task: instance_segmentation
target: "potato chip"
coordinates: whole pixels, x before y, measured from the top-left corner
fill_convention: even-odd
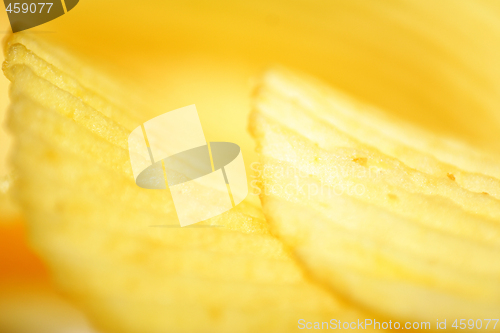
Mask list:
[[[256,93],[254,109],[251,119],[251,129],[257,141],[262,163],[258,173],[264,210],[274,232],[289,245],[311,274],[336,292],[368,309],[396,319],[433,320],[437,318],[487,318],[500,310],[500,267],[497,259],[500,254],[499,200],[482,192],[499,181],[494,176],[496,156],[482,155],[458,144],[453,144],[435,135],[385,117],[314,80],[281,68],[266,72]],[[428,160],[449,172],[445,176],[414,164],[420,159]],[[413,141],[415,132],[422,138],[420,144]],[[460,174],[462,182],[453,177],[454,173]]]
[[[12,82],[9,127],[15,137],[15,149],[12,159],[19,176],[13,192],[27,217],[32,244],[48,264],[59,286],[81,306],[100,330],[112,332],[287,332],[297,329],[297,321],[301,318],[311,321],[329,321],[334,318],[365,318],[365,313],[350,306],[308,280],[300,267],[293,261],[281,242],[269,233],[268,226],[259,207],[247,201],[219,216],[187,228],[179,228],[175,211],[168,191],[144,190],[135,185],[129,164],[126,139],[131,128],[139,125],[145,111],[128,103],[128,92],[118,89],[105,78],[73,59],[62,51],[22,32],[8,39],[4,71]]]
[[[282,67],[268,72],[264,79],[267,84],[265,89],[261,89],[257,99],[267,100],[262,104],[281,103],[273,108],[274,112],[281,112],[281,116],[286,113],[295,111],[296,116],[282,118],[290,127],[299,132],[307,131],[309,135],[326,147],[336,147],[339,143],[347,147],[363,147],[363,149],[373,148],[402,162],[410,167],[432,175],[445,178],[451,175],[464,188],[480,193],[485,192],[500,199],[500,155],[483,152],[477,147],[471,147],[455,138],[439,136],[431,132],[427,132],[406,122],[402,122],[374,107],[365,105],[342,93],[334,90],[312,78],[302,80]],[[338,135],[338,131],[330,131],[334,128],[347,135]]]

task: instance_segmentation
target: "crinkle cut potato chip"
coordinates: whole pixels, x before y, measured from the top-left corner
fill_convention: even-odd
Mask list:
[[[500,311],[500,245],[499,157],[482,153],[457,141],[415,128],[368,106],[362,104],[314,79],[283,68],[274,68],[265,73],[255,93],[250,128],[257,142],[262,165],[258,171],[264,212],[273,232],[286,243],[312,276],[349,300],[381,315],[400,320],[424,320],[495,317]]]
[[[226,213],[198,224],[199,228],[152,227],[178,224],[172,201],[167,192],[142,189],[135,185],[128,158],[127,135],[143,121],[145,107],[130,98],[127,86],[121,87],[60,49],[29,33],[19,33],[7,38],[5,45],[6,60],[2,68],[11,82],[11,102],[8,125],[15,138],[15,147],[12,158],[18,177],[14,187],[14,195],[22,207],[27,220],[31,243],[48,265],[58,286],[78,303],[99,330],[105,332],[287,332],[297,330],[297,320],[304,317],[309,321],[322,321],[369,318],[369,314],[351,306],[308,279],[278,239],[271,235],[260,207],[244,202]]]

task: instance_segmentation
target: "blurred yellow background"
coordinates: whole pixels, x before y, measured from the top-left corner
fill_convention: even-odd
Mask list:
[[[154,114],[144,114],[144,119],[190,104],[196,104],[208,140],[235,142],[241,146],[247,166],[256,159],[253,142],[246,130],[252,88],[256,77],[269,64],[280,63],[317,76],[360,99],[434,131],[459,137],[481,149],[500,152],[500,2],[494,0],[442,1],[404,0],[378,1],[354,0],[320,1],[316,0],[280,1],[178,1],[82,0],[71,12],[53,21],[30,30],[65,46],[111,74],[133,82],[137,87],[137,93],[156,107]],[[68,306],[51,290],[49,277],[41,261],[31,252],[26,244],[22,216],[6,198],[9,171],[6,159],[10,141],[2,126],[0,137],[1,214],[0,231],[0,288],[11,292],[0,292],[0,325],[16,325],[8,322],[16,316],[2,311],[4,305],[22,299],[16,317],[30,316],[51,303],[54,310],[52,317],[61,319],[61,328],[70,325],[61,318],[67,317]],[[0,108],[3,120],[8,103],[8,81],[2,76],[0,80]],[[2,9],[0,16],[1,31],[10,31],[6,14]],[[86,325],[77,313],[72,313],[75,325]],[[20,325],[17,330],[29,332],[22,320],[12,320]]]

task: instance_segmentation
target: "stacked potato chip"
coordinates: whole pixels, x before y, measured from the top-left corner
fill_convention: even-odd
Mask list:
[[[248,200],[231,211],[190,228],[181,229],[168,191],[143,190],[134,184],[128,158],[127,136],[133,128],[160,112],[132,97],[133,86],[115,83],[59,49],[28,34],[18,34],[7,39],[5,73],[12,82],[9,127],[16,140],[13,160],[17,178],[15,194],[27,217],[33,245],[49,265],[59,286],[77,301],[101,330],[112,332],[288,332],[297,328],[298,319],[323,322],[332,319],[363,319],[369,315],[359,309],[394,320],[426,320],[464,318],[494,318],[500,309],[500,226],[500,156],[473,149],[451,139],[420,130],[354,100],[309,77],[278,68],[265,74],[256,92],[251,124],[262,158],[257,176],[265,212]]]
[[[47,262],[59,286],[79,303],[99,329],[108,332],[286,332],[297,329],[297,319],[328,321],[332,318],[364,318],[365,315],[342,303],[330,293],[308,281],[300,268],[291,258],[280,241],[271,235],[260,207],[244,202],[228,212],[190,228],[178,228],[178,220],[168,191],[144,190],[135,185],[128,158],[127,139],[129,132],[144,120],[145,107],[127,96],[130,87],[120,87],[58,49],[29,34],[12,35],[6,42],[6,61],[2,69],[11,82],[11,103],[8,125],[15,138],[13,160],[18,176],[14,193],[26,213],[32,244]]]
[[[500,156],[483,153],[450,138],[437,136],[392,118],[373,108],[362,104],[312,78],[278,68],[266,72],[257,90],[250,128],[258,143],[262,161],[260,173],[264,212],[275,233],[289,245],[314,278],[328,285],[331,290],[364,307],[392,318],[429,320],[467,318],[496,318],[500,309]]]

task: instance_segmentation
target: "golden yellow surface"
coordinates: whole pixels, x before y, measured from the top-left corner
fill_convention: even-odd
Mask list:
[[[304,316],[327,322],[332,318],[347,319],[363,318],[367,315],[310,281],[278,239],[271,235],[261,210],[251,197],[226,213],[202,222],[194,228],[181,228],[177,226],[176,212],[168,191],[153,191],[136,187],[128,158],[127,138],[131,130],[140,124],[140,118],[149,112],[151,105],[126,95],[132,88],[121,82],[115,83],[65,52],[33,34],[18,33],[6,39],[4,72],[11,82],[8,127],[16,139],[12,161],[17,176],[12,192],[26,217],[31,245],[48,265],[50,272],[58,287],[82,308],[96,327],[108,332],[234,332],[287,332],[297,328],[296,318]]]
[[[137,89],[133,91],[151,106],[150,110],[141,114],[141,121],[185,105],[196,103],[208,140],[234,142],[240,144],[249,173],[251,163],[257,161],[253,142],[247,130],[252,89],[260,72],[270,64],[278,63],[307,72],[348,93],[358,100],[374,104],[389,114],[422,126],[433,132],[456,136],[483,150],[500,152],[500,97],[500,18],[500,7],[496,0],[444,1],[393,1],[389,2],[354,0],[326,1],[259,1],[245,2],[223,1],[115,1],[82,0],[71,12],[32,31],[79,54],[95,67],[127,81],[133,81]],[[44,268],[33,263],[21,229],[8,229],[4,222],[21,221],[20,212],[0,194],[1,230],[5,238],[13,241],[5,244],[23,244],[19,247],[13,246],[10,257],[20,258],[10,268],[0,271],[6,278],[20,279],[31,275],[46,279]],[[10,143],[3,126],[0,132],[0,193],[9,188],[10,182],[4,182],[8,169],[5,157]],[[0,105],[2,120],[7,103],[7,82],[3,77],[0,81]],[[8,31],[6,13],[2,12],[0,21],[4,31]],[[432,172],[443,175],[439,167],[432,167]],[[248,201],[259,203],[255,196]],[[458,181],[466,181],[455,173]]]
[[[312,78],[281,69],[274,69],[266,72],[256,92],[250,126],[257,141],[261,163],[258,179],[265,216],[273,231],[292,249],[299,260],[314,277],[353,302],[394,319],[423,320],[432,321],[439,317],[452,321],[457,318],[494,316],[500,309],[499,297],[500,251],[500,201],[497,193],[489,194],[490,189],[497,190],[499,179],[484,173],[497,174],[499,163],[494,162],[500,156],[481,153],[471,147],[385,116],[377,109],[360,103]],[[428,168],[415,169],[408,166],[418,160]],[[443,172],[437,173],[423,170],[432,167]]]

